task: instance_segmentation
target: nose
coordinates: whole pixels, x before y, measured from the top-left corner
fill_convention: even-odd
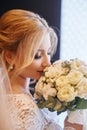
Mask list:
[[[47,56],[46,55],[43,59],[42,65],[45,69],[45,67],[49,67],[51,65],[50,58]]]

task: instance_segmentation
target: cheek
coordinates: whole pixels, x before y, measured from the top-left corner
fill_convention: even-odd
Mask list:
[[[33,69],[34,71],[37,67],[38,69],[41,65],[41,62],[38,60],[34,60],[30,66],[28,67],[31,71]]]

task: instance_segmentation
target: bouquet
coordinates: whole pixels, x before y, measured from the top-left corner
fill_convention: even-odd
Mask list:
[[[87,65],[82,61],[78,59],[71,59],[73,60],[57,61],[54,63],[49,67],[47,67],[44,69],[43,76],[40,78],[35,87],[35,91],[34,96],[36,99],[38,107],[42,109],[43,108],[47,108],[51,111],[57,111],[57,115],[58,114],[67,110],[73,111],[77,109],[86,109],[87,107],[87,98],[86,100],[87,94]]]

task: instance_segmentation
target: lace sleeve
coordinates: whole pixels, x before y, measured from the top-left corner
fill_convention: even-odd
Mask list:
[[[16,128],[14,129],[19,130],[50,130],[48,129],[53,130],[61,130],[59,126],[58,126],[54,123],[52,122],[44,116],[44,114],[39,110],[37,106],[34,102],[29,96],[30,95],[24,94],[20,94],[12,96],[10,101],[13,101],[15,105],[15,108],[17,112],[17,116],[14,112],[12,108],[10,108],[12,118],[15,118],[16,120],[15,124]],[[50,128],[52,127],[53,129]]]

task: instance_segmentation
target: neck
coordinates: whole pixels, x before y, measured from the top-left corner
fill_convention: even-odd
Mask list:
[[[29,85],[29,79],[28,78],[24,78],[24,77],[20,75],[16,77],[12,80],[11,85],[12,85],[12,89],[13,93],[22,93],[26,91],[26,89]]]

